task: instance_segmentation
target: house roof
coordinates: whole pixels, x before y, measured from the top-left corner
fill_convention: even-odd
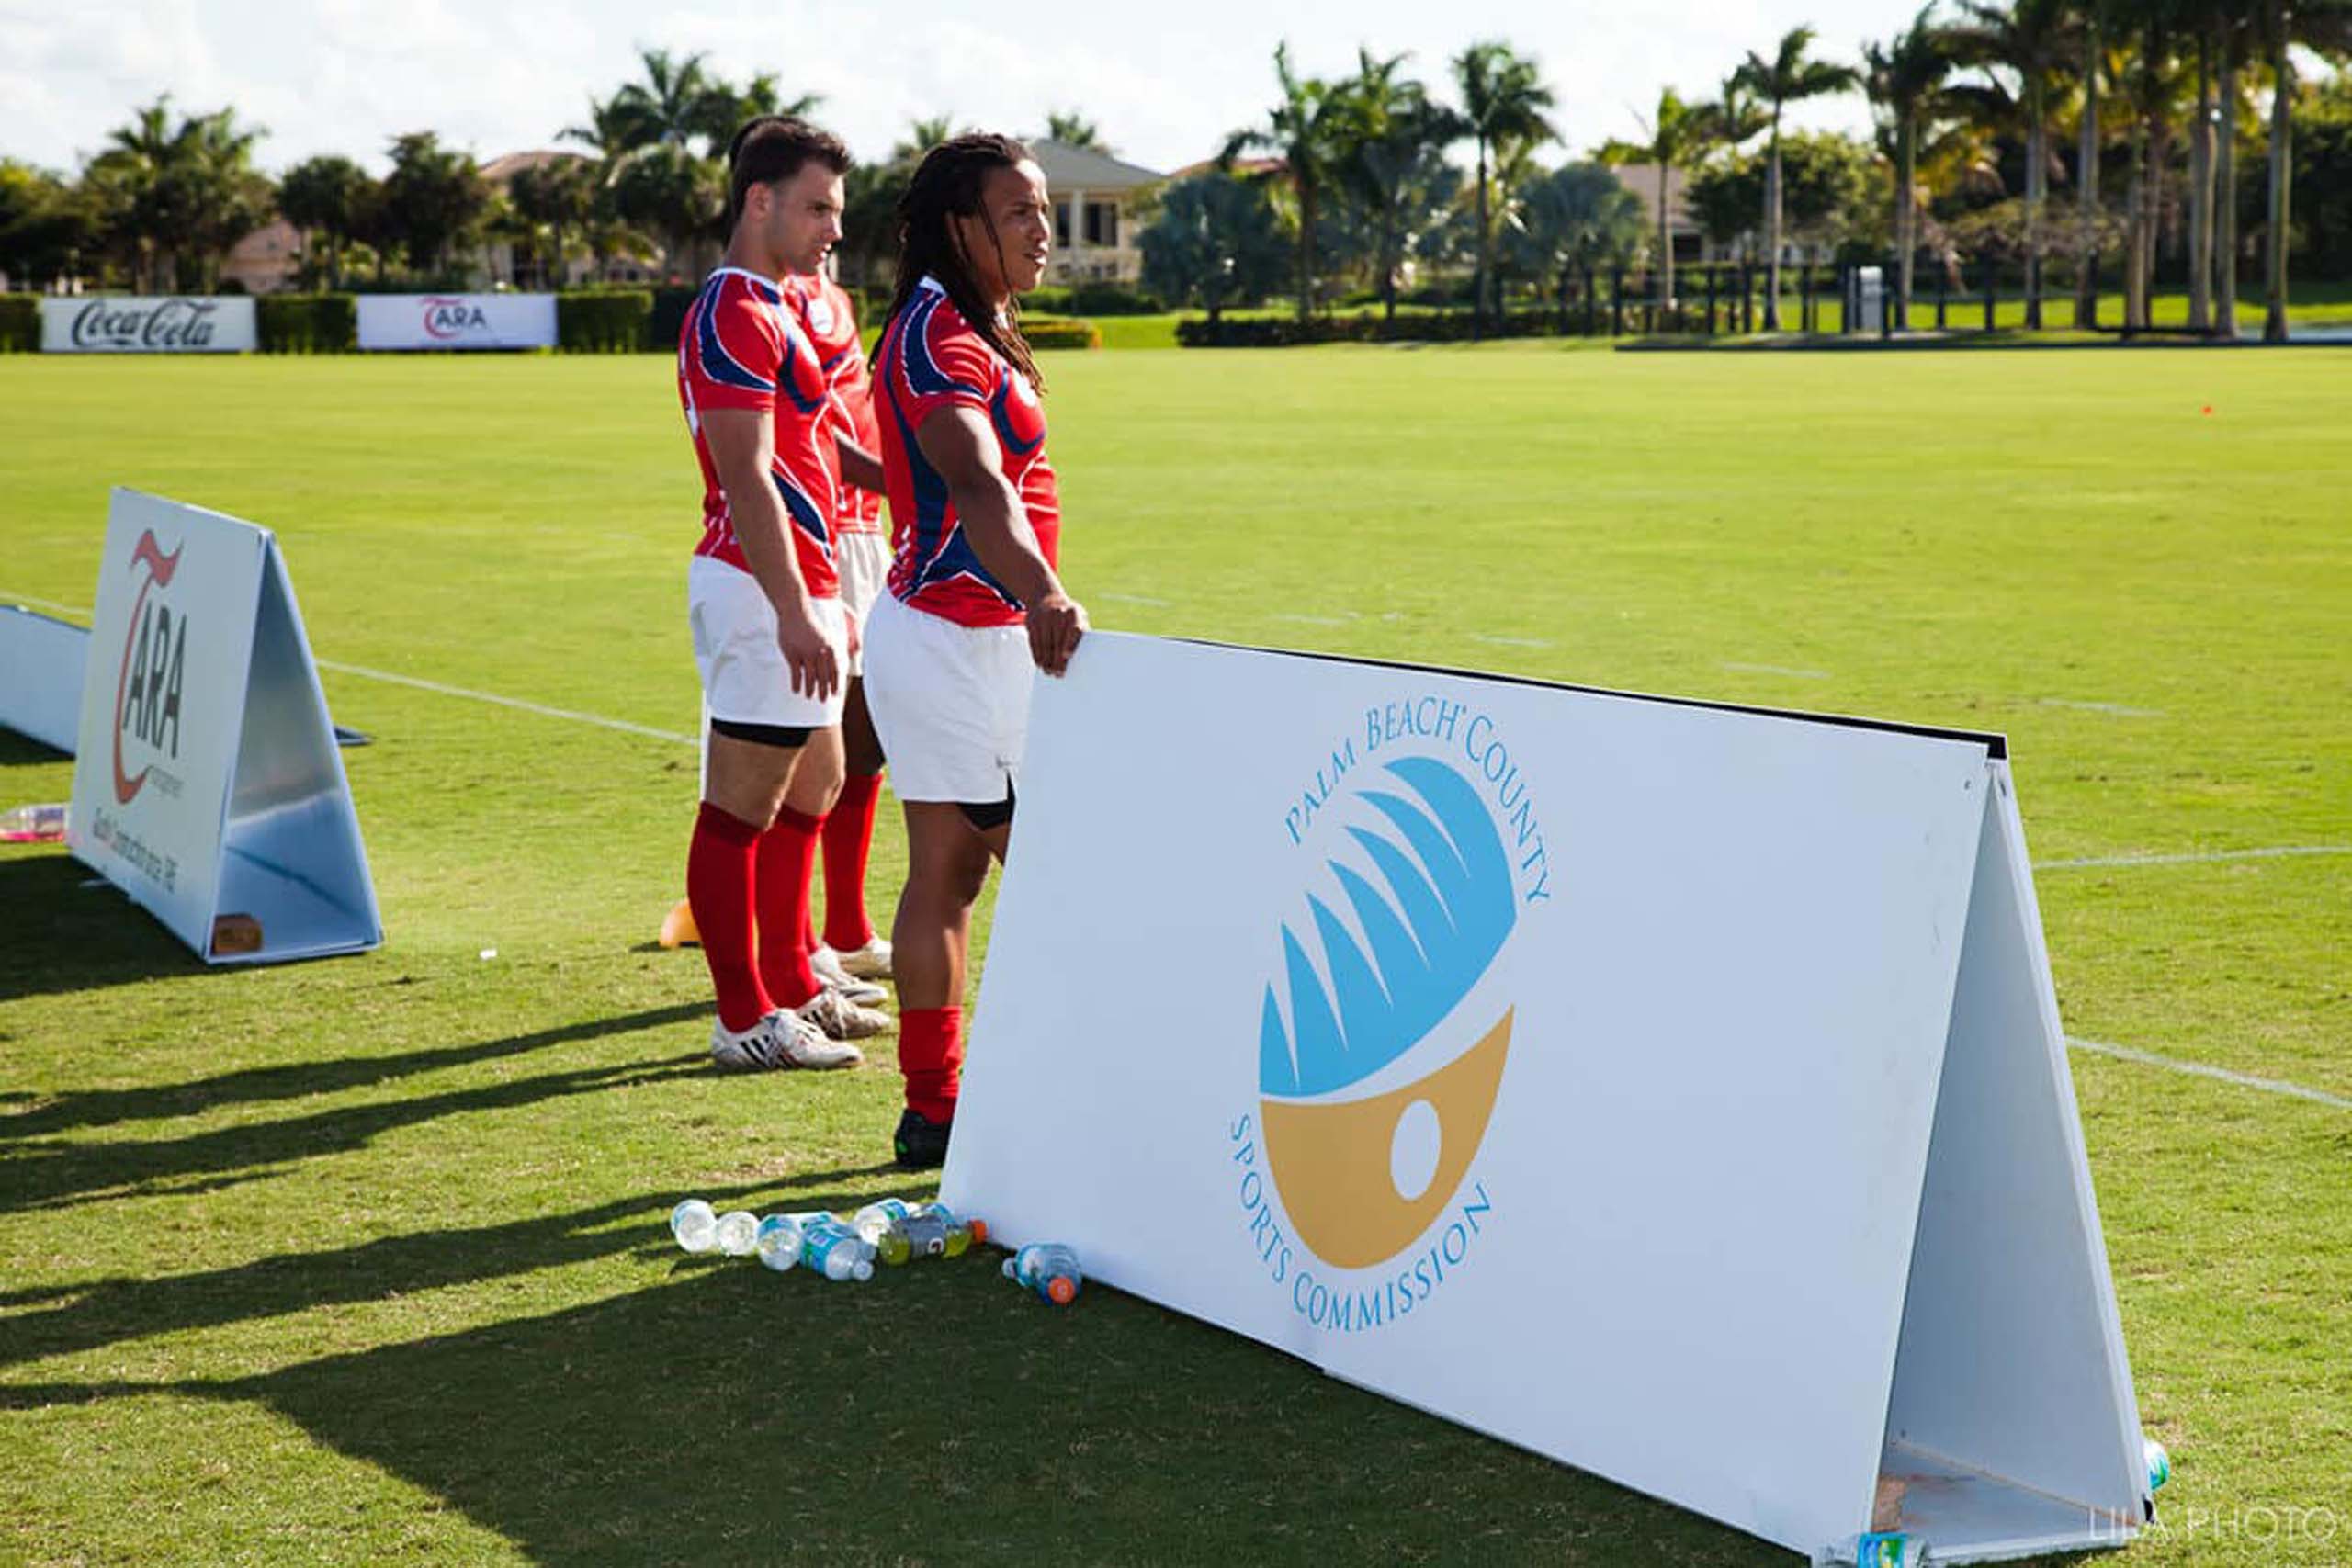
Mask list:
[[[511,181],[514,175],[527,169],[538,169],[563,161],[590,162],[584,154],[563,150],[530,150],[503,154],[482,164],[480,171],[485,180],[503,186]]]
[[[1277,175],[1286,170],[1286,161],[1280,157],[1264,156],[1261,157],[1236,157],[1229,166],[1229,173],[1241,177]],[[1218,168],[1220,160],[1209,159],[1191,164],[1170,173],[1167,177],[1171,180],[1185,178]]]
[[[1645,223],[1654,230],[1658,217],[1659,167],[1655,163],[1635,163],[1611,165],[1611,169],[1622,186],[1642,202]],[[1688,171],[1675,167],[1668,171],[1668,220],[1671,231],[1687,233],[1697,232],[1697,227],[1690,216],[1687,205]]]
[[[1026,142],[1052,188],[1110,192],[1135,190],[1158,183],[1164,177],[1161,174],[1091,150],[1078,148],[1046,138],[1036,138]]]

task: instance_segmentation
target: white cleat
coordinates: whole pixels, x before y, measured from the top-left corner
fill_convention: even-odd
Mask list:
[[[715,1064],[723,1070],[744,1071],[798,1069],[820,1070],[853,1067],[863,1063],[863,1054],[854,1046],[836,1043],[813,1024],[791,1011],[778,1009],[744,1032],[729,1031],[720,1021],[714,1022],[711,1054]]]
[[[797,1010],[797,1018],[837,1042],[856,1039],[888,1032],[894,1025],[888,1014],[853,1001],[844,992],[828,987],[823,989]]]
[[[885,1000],[888,994],[883,987],[858,977],[846,967],[841,955],[829,946],[820,945],[810,955],[811,966],[821,984],[829,989],[843,993],[851,1002],[868,1007]]]
[[[833,954],[841,967],[850,976],[867,980],[893,979],[891,942],[876,935],[860,948]]]

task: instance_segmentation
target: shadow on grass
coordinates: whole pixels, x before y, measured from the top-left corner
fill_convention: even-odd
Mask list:
[[[74,1354],[125,1341],[292,1314],[324,1305],[375,1300],[560,1266],[628,1250],[690,1270],[714,1266],[720,1260],[691,1258],[674,1249],[664,1226],[674,1194],[640,1193],[580,1211],[477,1227],[447,1229],[375,1240],[344,1248],[273,1256],[232,1268],[164,1277],[125,1277],[17,1290],[0,1295],[0,1308],[50,1307],[7,1317],[0,1366]],[[804,1191],[891,1168],[859,1171],[813,1171],[783,1179],[743,1184],[703,1194],[728,1206],[762,1193],[776,1199],[771,1208],[838,1207],[858,1201],[848,1191]]]
[[[707,1058],[698,1053],[671,1058],[565,1070],[437,1094],[340,1108],[307,1116],[226,1128],[177,1139],[87,1144],[25,1140],[10,1145],[0,1212],[62,1206],[119,1197],[210,1190],[263,1178],[285,1163],[360,1149],[383,1134],[454,1114],[514,1108],[561,1097],[667,1080],[708,1072]]]
[[[1091,1288],[1072,1309],[1051,1309],[997,1278],[994,1253],[889,1271],[857,1288],[734,1262],[686,1269],[628,1295],[555,1314],[216,1382],[0,1385],[0,1409],[162,1393],[255,1402],[303,1427],[319,1442],[434,1493],[540,1563],[844,1562],[1529,1562],[1781,1568],[1788,1554],[1681,1511],[1340,1383],[1273,1351],[1114,1292]],[[577,1216],[526,1242],[554,1253],[612,1242],[576,1235]]]
[[[674,1005],[490,1041],[384,1055],[304,1062],[241,1070],[191,1082],[121,1090],[73,1091],[16,1115],[0,1114],[0,1140],[19,1140],[69,1130],[196,1114],[225,1105],[269,1101],[350,1090],[427,1072],[542,1050],[550,1046],[684,1022],[708,1014],[707,1001]]]
[[[0,1002],[41,994],[91,990],[162,976],[200,975],[209,967],[152,917],[110,885],[86,886],[96,874],[59,847],[49,851],[0,859]]]
[[[18,731],[0,724],[0,768],[32,765],[72,764],[75,760],[73,752],[55,749]],[[15,800],[0,800],[0,810],[24,802]],[[61,790],[58,798],[64,798]]]

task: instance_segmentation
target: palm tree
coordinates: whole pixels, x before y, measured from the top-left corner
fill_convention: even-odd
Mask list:
[[[2239,249],[2238,227],[2237,138],[2240,117],[2245,111],[2240,75],[2253,38],[2255,8],[2249,0],[2216,0],[2211,8],[2219,47],[2219,94],[2214,155],[2211,248],[2216,291],[2213,329],[2216,335],[2233,341],[2238,335],[2237,288]]]
[[[1108,156],[1115,152],[1103,139],[1097,126],[1077,110],[1049,110],[1046,135],[1047,139],[1076,149],[1096,152]]]
[[[1374,220],[1376,260],[1385,319],[1394,320],[1397,280],[1405,251],[1417,236],[1408,231],[1427,220],[1444,185],[1442,148],[1465,133],[1457,116],[1430,100],[1423,84],[1400,77],[1405,53],[1381,60],[1360,48],[1358,73],[1340,85],[1354,102],[1343,122],[1351,136],[1339,167],[1341,180]]]
[[[2079,117],[2076,174],[2077,210],[2075,328],[2087,331],[2097,327],[2098,297],[2098,168],[2101,147],[2099,100],[2101,77],[2106,62],[2105,28],[2119,0],[2077,0],[2078,74],[2084,97]]]
[[[715,120],[724,116],[729,93],[725,84],[708,73],[702,51],[677,58],[667,50],[645,49],[639,54],[645,79],[622,85],[610,101],[628,151],[662,144],[684,148],[696,140],[703,140],[707,149]],[[732,128],[717,138],[722,149]]]
[[[1302,78],[1293,71],[1285,41],[1275,51],[1274,62],[1282,96],[1262,125],[1231,133],[1217,161],[1227,167],[1247,149],[1272,152],[1283,161],[1282,174],[1294,194],[1297,217],[1296,275],[1298,320],[1306,321],[1313,310],[1316,290],[1316,231],[1322,197],[1337,177],[1353,132],[1349,122],[1357,110],[1352,96],[1318,78]]]
[[[788,99],[784,96],[777,75],[765,72],[754,76],[740,89],[716,79],[702,104],[699,116],[712,157],[723,158],[741,127],[754,117],[772,116],[806,119],[823,100],[821,94],[805,93]]]
[[[1476,288],[1474,299],[1474,325],[1488,311],[1493,284],[1493,239],[1488,175],[1490,155],[1503,143],[1530,147],[1555,139],[1556,132],[1544,113],[1555,104],[1552,91],[1542,84],[1535,61],[1517,54],[1508,43],[1497,39],[1473,43],[1451,63],[1462,102],[1461,126],[1476,144],[1476,215],[1478,254]]]
[[[331,288],[341,288],[343,248],[362,231],[368,204],[372,199],[374,183],[355,161],[338,154],[313,157],[288,170],[280,183],[279,209],[288,221],[309,235],[323,238],[326,251],[324,280]]]
[[[1732,139],[1725,135],[1736,106],[1686,103],[1670,86],[1661,90],[1655,115],[1641,121],[1647,140],[1637,143],[1611,142],[1601,149],[1603,163],[1644,162],[1657,168],[1658,195],[1656,245],[1656,305],[1659,330],[1663,330],[1674,302],[1674,264],[1669,221],[1674,174],[1697,170],[1719,143]]]
[[[2074,0],[2012,0],[2007,10],[1985,0],[1960,0],[1963,20],[1947,30],[1947,46],[1956,62],[2010,72],[2018,82],[2016,97],[2024,113],[2026,134],[2026,174],[2024,197],[2026,326],[2037,330],[2042,325],[2041,212],[2047,189],[2049,100],[2054,78],[2070,53],[2075,26]]]
[[[1865,89],[1891,134],[1895,169],[1894,231],[1897,258],[1896,322],[1907,327],[1917,243],[1917,165],[1922,130],[1939,105],[1940,89],[1953,62],[1943,31],[1933,23],[1934,0],[1928,0],[1906,28],[1883,46],[1874,42],[1864,43]]]
[[[2261,39],[2269,52],[2273,86],[2268,158],[2268,191],[2265,255],[2266,285],[2265,343],[2288,342],[2289,255],[2290,247],[2292,111],[2294,72],[2289,47],[2297,43],[2331,56],[2352,52],[2352,0],[2265,0],[2260,19]]]
[[[1769,273],[1764,330],[1776,333],[1780,328],[1778,306],[1781,285],[1782,214],[1781,137],[1784,107],[1791,103],[1855,88],[1860,80],[1853,69],[1805,58],[1815,34],[1810,27],[1799,27],[1785,33],[1770,61],[1750,51],[1734,78],[1770,107],[1770,146],[1765,203]]]

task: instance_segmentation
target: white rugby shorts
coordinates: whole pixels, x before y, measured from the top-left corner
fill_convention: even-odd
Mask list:
[[[695,655],[701,675],[706,710],[709,718],[767,726],[818,728],[840,724],[845,695],[845,677],[825,702],[793,691],[790,671],[777,641],[778,624],[767,596],[752,574],[712,558],[697,556],[689,564],[688,604]],[[837,658],[845,654],[846,632],[841,601],[830,598],[812,601],[814,616],[834,644]]]
[[[1025,626],[969,627],[910,608],[886,592],[876,602],[865,626],[865,697],[888,765],[893,791],[901,800],[989,805],[1004,801],[1023,760],[1034,671]]]
[[[841,601],[850,615],[857,618],[862,630],[878,596],[882,596],[893,557],[888,536],[879,533],[836,533],[835,558],[839,573]],[[862,655],[852,660],[850,673],[862,675]]]

